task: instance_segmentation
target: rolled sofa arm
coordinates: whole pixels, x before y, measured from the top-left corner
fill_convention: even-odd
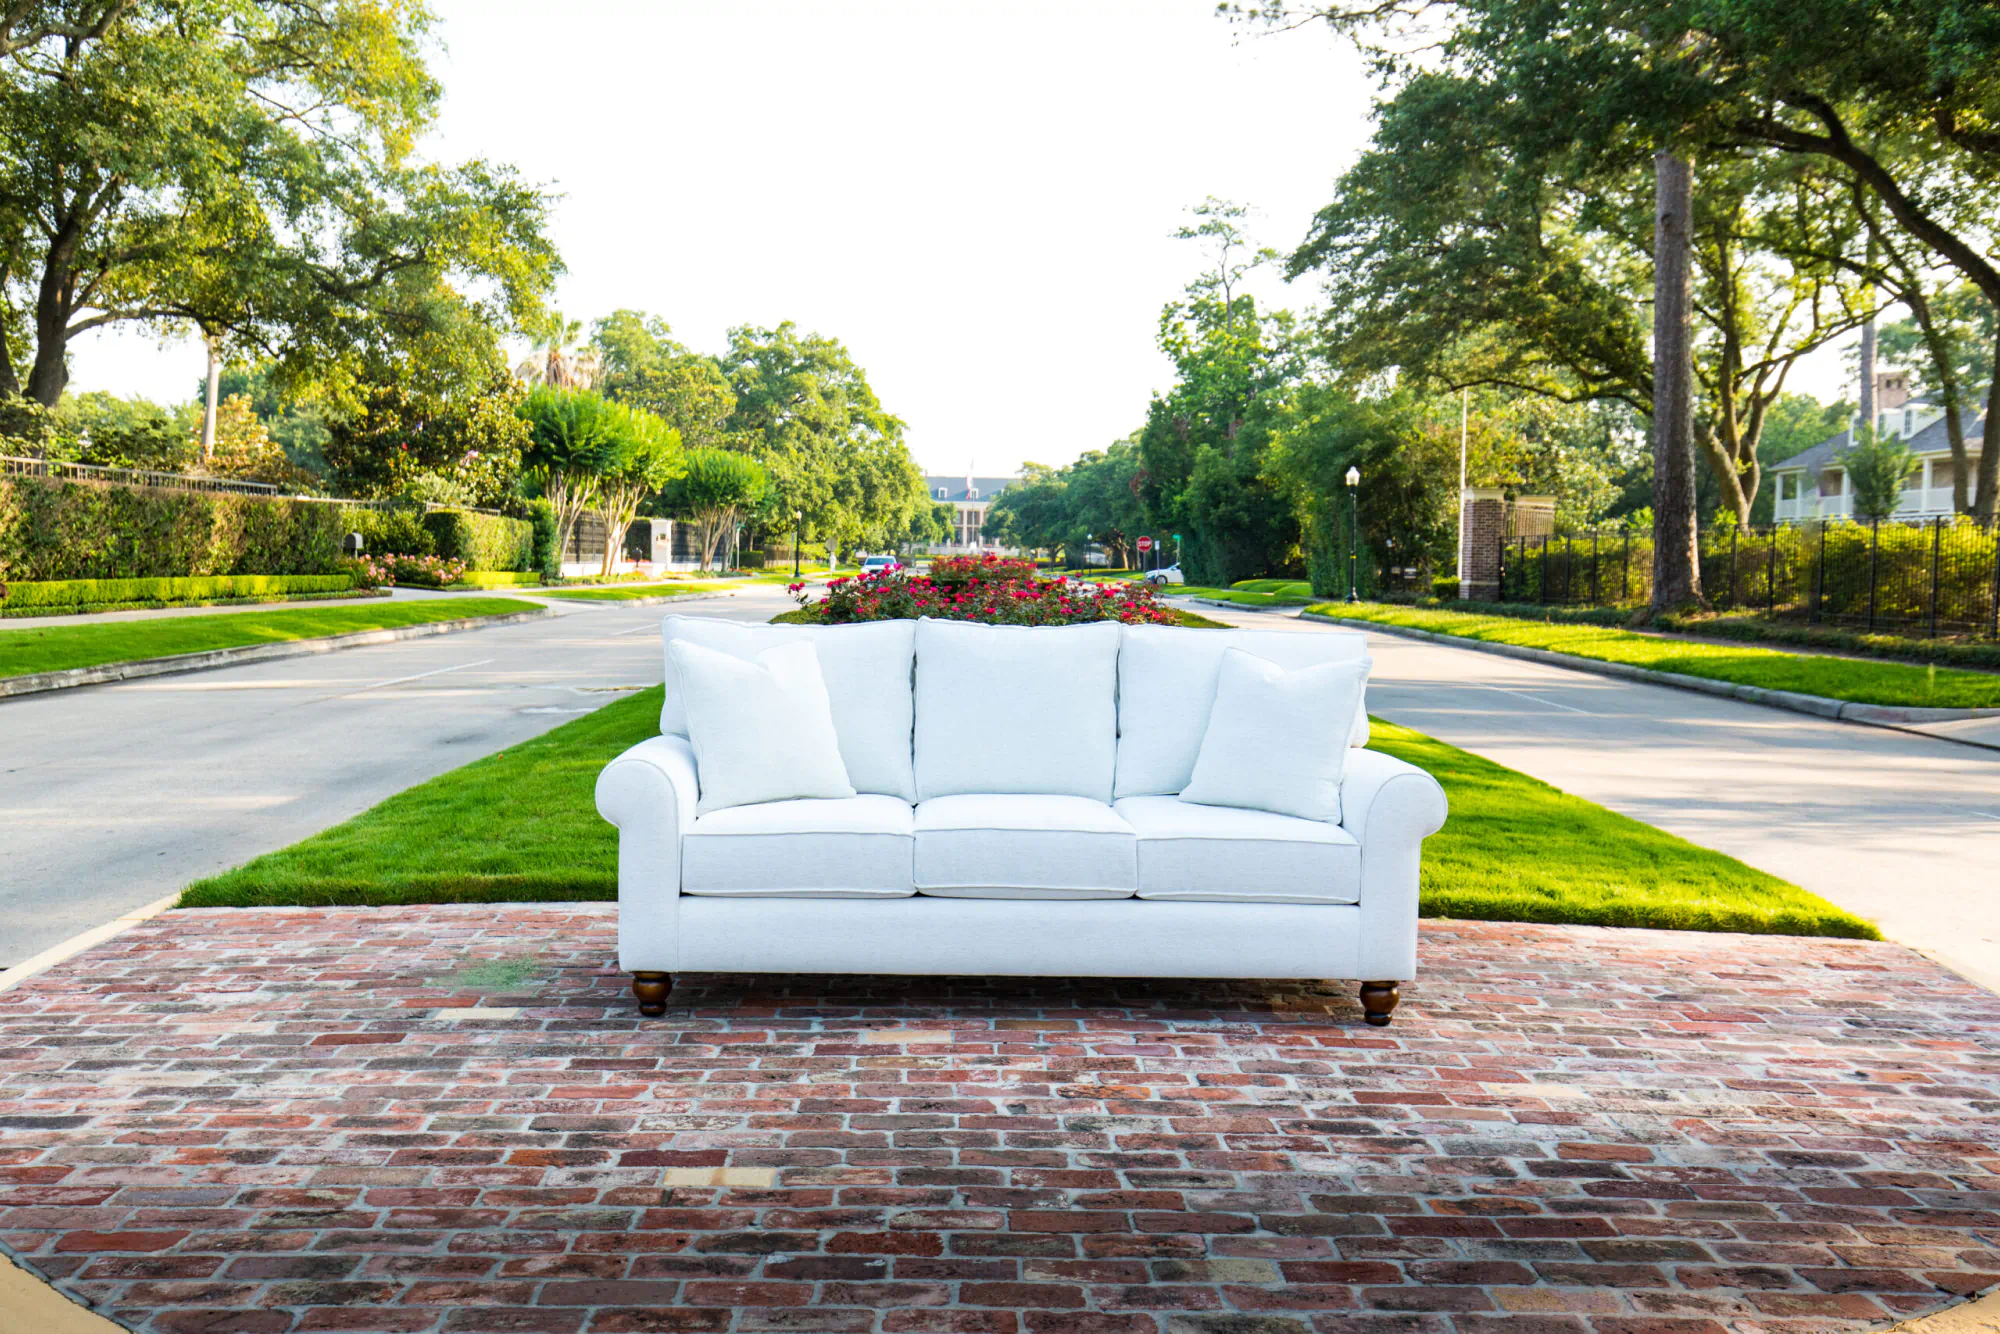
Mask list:
[[[677,967],[681,836],[695,819],[698,790],[696,760],[690,743],[683,737],[663,735],[638,743],[613,760],[601,773],[594,789],[598,813],[619,829],[619,943],[621,966],[628,971],[674,972]]]
[[[1359,972],[1364,980],[1405,980],[1414,978],[1421,842],[1444,825],[1449,809],[1443,789],[1428,772],[1375,750],[1349,750],[1341,790],[1342,826],[1361,845],[1361,960]]]

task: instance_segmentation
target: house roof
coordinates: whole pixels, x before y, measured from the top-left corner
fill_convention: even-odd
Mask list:
[[[1770,465],[1771,472],[1804,470],[1815,476],[1832,464],[1851,442],[1852,429],[1842,432],[1796,455]],[[1903,442],[1915,455],[1948,454],[1950,449],[1946,420],[1941,416]],[[1982,411],[1967,414],[1964,427],[1968,447],[1976,447],[1984,438],[1985,415]]]
[[[969,477],[960,476],[927,476],[925,480],[931,498],[949,501],[985,501],[1019,481],[1019,477]],[[968,494],[968,483],[977,495]],[[939,497],[940,489],[946,493]]]

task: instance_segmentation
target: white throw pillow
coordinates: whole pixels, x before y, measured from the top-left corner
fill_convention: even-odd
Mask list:
[[[1188,783],[1207,728],[1223,654],[1234,647],[1291,670],[1326,662],[1359,660],[1367,655],[1367,639],[1360,633],[1314,627],[1295,631],[1207,629],[1159,626],[1127,626],[1119,655],[1119,726],[1115,786],[1116,797],[1178,794]],[[1369,739],[1365,693],[1348,744],[1365,747]]]
[[[773,647],[749,661],[679,640],[669,645],[668,655],[677,669],[689,727],[688,737],[697,757],[698,814],[733,806],[803,798],[850,798],[857,795],[842,761],[827,694],[814,645],[804,642]]]
[[[917,625],[915,761],[919,799],[974,793],[1068,795],[1109,803],[1116,755],[1116,667],[1121,627],[1116,621],[1057,627],[996,626],[924,618]]]
[[[811,643],[816,651],[848,777],[858,792],[893,796],[914,804],[916,797],[912,757],[914,621],[902,620],[831,626],[749,625],[707,617],[672,615],[662,621],[664,643],[687,642],[747,660],[778,644]],[[667,653],[660,729],[666,735],[689,735],[678,669]]]
[[[1341,816],[1340,791],[1349,734],[1361,699],[1371,660],[1334,662],[1292,671],[1234,647],[1223,654],[1213,709],[1189,785],[1178,795],[1186,802],[1261,810],[1317,821],[1337,822]]]

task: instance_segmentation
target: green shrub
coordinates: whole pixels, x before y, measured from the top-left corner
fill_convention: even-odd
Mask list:
[[[367,554],[378,556],[433,556],[438,554],[436,539],[423,522],[425,516],[416,509],[377,509],[354,506],[340,508],[343,533],[354,532],[362,536]]]
[[[1431,585],[1433,598],[1444,600],[1456,599],[1460,591],[1460,581],[1456,574],[1432,576]]]
[[[53,612],[104,605],[145,603],[168,604],[302,594],[323,594],[351,590],[356,583],[349,574],[326,575],[245,575],[175,578],[103,579],[21,582],[0,586],[0,609],[14,615],[32,607]]]
[[[501,571],[467,570],[452,583],[451,587],[469,589],[514,588],[538,585],[543,582],[543,577],[539,571]]]
[[[545,581],[552,582],[560,578],[560,554],[557,549],[558,532],[553,504],[546,499],[538,497],[528,502],[528,521],[531,525],[532,545],[529,568],[539,573]]]
[[[530,521],[458,510],[436,510],[422,516],[422,524],[434,541],[434,553],[443,558],[463,561],[469,570],[494,571],[524,571],[533,569],[534,531]]]
[[[766,567],[767,560],[765,552],[761,550],[747,549],[740,552],[738,564],[741,569],[762,569]]]
[[[337,571],[344,515],[338,507],[301,499],[160,489],[27,477],[0,477],[0,580],[37,581],[197,577],[240,574],[329,574]]]

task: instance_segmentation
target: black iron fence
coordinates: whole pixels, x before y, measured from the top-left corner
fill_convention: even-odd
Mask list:
[[[1867,523],[1828,521],[1770,527],[1705,530],[1698,540],[1704,596],[1718,610],[1751,611],[1821,623],[1931,635],[2000,636],[2000,525],[1982,524],[1962,515],[1929,519]],[[1502,601],[1567,606],[1612,606],[1646,604],[1652,595],[1653,545],[1650,533],[1603,529],[1574,535],[1506,539],[1501,546],[1500,596]]]

